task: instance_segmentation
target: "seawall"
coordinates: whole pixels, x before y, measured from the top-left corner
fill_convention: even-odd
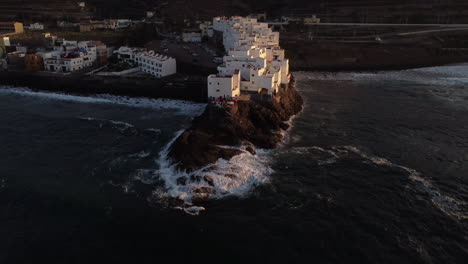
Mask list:
[[[167,80],[137,77],[100,76],[92,75],[58,75],[42,73],[16,72],[0,72],[0,85],[22,87],[26,87],[35,90],[58,92],[62,92],[79,95],[108,94],[135,97],[163,98],[172,99],[187,100],[197,102],[206,102],[206,81],[200,80]]]

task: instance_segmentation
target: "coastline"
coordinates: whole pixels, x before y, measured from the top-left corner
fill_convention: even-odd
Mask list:
[[[86,96],[98,94],[107,94],[120,96],[137,97],[143,97],[155,99],[160,98],[191,101],[199,103],[206,103],[206,81],[202,80],[184,80],[162,79],[156,79],[141,77],[130,77],[102,76],[79,74],[64,75],[50,74],[31,72],[10,72],[0,72],[0,85],[18,87],[24,87],[38,91],[61,92],[74,95],[82,95]]]
[[[372,65],[359,64],[349,65],[340,64],[332,65],[323,65],[303,66],[291,65],[291,71],[300,71],[323,72],[368,72],[391,71],[398,71],[422,68],[443,66],[461,63],[468,63],[468,56],[464,57],[459,57],[441,58],[424,61],[415,62],[398,64],[399,63]]]
[[[238,101],[233,107],[225,109],[211,104],[207,106],[203,114],[193,120],[192,125],[179,136],[169,150],[169,157],[177,165],[177,169],[188,172],[193,172],[214,163],[220,158],[227,160],[246,152],[256,156],[256,149],[274,149],[283,141],[284,133],[289,127],[288,121],[303,110],[303,99],[294,87],[293,79],[289,87],[281,90],[278,98],[268,102],[261,102],[253,100],[247,101]],[[196,175],[194,179],[181,179],[180,184],[197,179]]]
[[[435,41],[434,39],[428,38],[423,41],[418,39],[398,40],[385,41],[381,43],[377,42],[361,42],[329,41],[323,40],[319,41],[299,40],[283,38],[281,45],[287,50],[287,57],[291,59],[290,71],[326,71],[330,72],[339,71],[373,71],[396,70],[405,70],[413,68],[417,68],[443,65],[468,61],[468,53],[465,47],[445,36],[440,37],[446,42]]]

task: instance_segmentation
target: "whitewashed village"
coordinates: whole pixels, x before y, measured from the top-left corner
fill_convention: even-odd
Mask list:
[[[279,32],[274,32],[269,28],[267,23],[260,23],[254,18],[235,17],[229,18],[216,17],[213,21],[213,29],[223,33],[223,44],[227,53],[223,59],[223,63],[218,68],[218,73],[208,76],[208,95],[211,99],[220,98],[234,98],[238,97],[242,94],[248,94],[257,93],[272,96],[278,93],[279,89],[289,84],[290,77],[289,68],[289,61],[285,57],[285,52],[279,47]]]
[[[3,22],[3,27],[7,32],[2,38],[2,47],[10,47],[15,50],[5,54],[5,59],[0,60],[0,66],[5,70],[23,70],[31,72],[38,72],[43,71],[61,74],[65,74],[80,71],[95,70],[91,67],[96,66],[96,67],[106,65],[110,57],[115,56],[119,61],[127,63],[133,68],[116,74],[127,74],[131,72],[142,72],[153,76],[159,78],[176,74],[176,63],[175,59],[143,48],[134,48],[123,46],[116,50],[115,47],[109,47],[101,41],[96,41],[92,40],[84,41],[68,40],[63,38],[59,38],[51,33],[44,33],[43,38],[47,41],[43,46],[33,48],[26,46],[16,45],[9,40],[9,35],[20,34],[25,30],[22,23],[14,22]],[[32,24],[27,28],[35,30],[37,28],[43,29],[43,25]],[[118,26],[112,29],[118,29]]]
[[[179,35],[174,33],[166,35],[161,33],[162,39],[149,46],[138,46],[109,44],[100,39],[78,40],[71,40],[49,31],[43,23],[32,23],[26,26],[19,22],[1,22],[0,55],[0,71],[34,73],[44,77],[46,72],[51,76],[98,76],[110,78],[144,78],[163,79],[166,89],[202,78],[197,84],[203,83],[205,92],[197,92],[210,102],[216,102],[220,105],[229,105],[238,100],[248,100],[256,95],[261,95],[263,99],[269,100],[277,94],[281,88],[286,88],[290,81],[289,60],[285,58],[285,51],[279,47],[280,37],[267,23],[258,21],[258,16],[253,15],[248,17],[216,17],[211,21],[198,22],[190,24]],[[83,21],[74,26],[84,36],[90,33],[101,33],[115,32],[119,34],[123,31],[142,24],[156,27],[161,24],[153,19],[154,13],[148,12],[147,17],[141,21],[134,21],[126,19],[119,19],[100,21]],[[15,36],[24,35],[28,38],[30,32],[41,39],[41,45],[28,45],[28,39],[16,43]],[[198,66],[205,69],[206,75],[198,74],[194,77],[190,72]],[[161,89],[161,85],[157,85],[154,89]],[[62,22],[59,27],[64,26]]]

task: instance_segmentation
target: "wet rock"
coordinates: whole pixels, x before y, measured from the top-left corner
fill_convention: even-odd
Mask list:
[[[215,170],[219,169],[218,168],[218,166],[216,165],[212,165],[214,166],[211,166],[202,170],[202,172],[207,172]]]
[[[270,102],[263,101],[263,102],[253,100],[247,101],[237,101],[238,108],[235,112],[231,112],[219,107],[208,105],[203,114],[193,120],[191,127],[176,139],[169,152],[169,157],[176,162],[178,169],[189,171],[194,171],[211,164],[215,164],[220,158],[228,160],[235,156],[246,152],[237,149],[221,147],[219,146],[238,146],[245,142],[250,142],[254,145],[247,149],[251,154],[256,155],[255,148],[273,149],[282,141],[282,136],[279,132],[289,127],[286,122],[294,115],[298,113],[302,110],[303,101],[299,94],[292,84],[289,88],[280,90],[279,95]]]
[[[200,182],[202,177],[197,175],[193,175],[191,176],[190,177],[190,181],[193,182]]]
[[[186,185],[187,179],[186,177],[178,177],[176,181],[177,185]]]
[[[255,150],[252,146],[248,146],[246,149],[246,151],[250,152],[252,155],[256,155],[256,151]]]
[[[204,181],[208,183],[210,186],[214,186],[214,181],[212,177],[210,176],[204,176]]]
[[[235,179],[239,177],[238,176],[234,174],[225,174],[224,176],[231,179]]]
[[[199,187],[194,189],[193,188],[192,193],[197,194],[207,194],[207,195],[211,194],[215,194],[216,192],[213,188],[209,187]]]
[[[281,123],[280,126],[282,130],[288,130],[290,126],[289,124],[284,122],[285,123]]]

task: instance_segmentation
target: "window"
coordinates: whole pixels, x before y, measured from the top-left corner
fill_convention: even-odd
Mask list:
[[[218,90],[217,88],[216,92],[220,92],[219,88]]]

